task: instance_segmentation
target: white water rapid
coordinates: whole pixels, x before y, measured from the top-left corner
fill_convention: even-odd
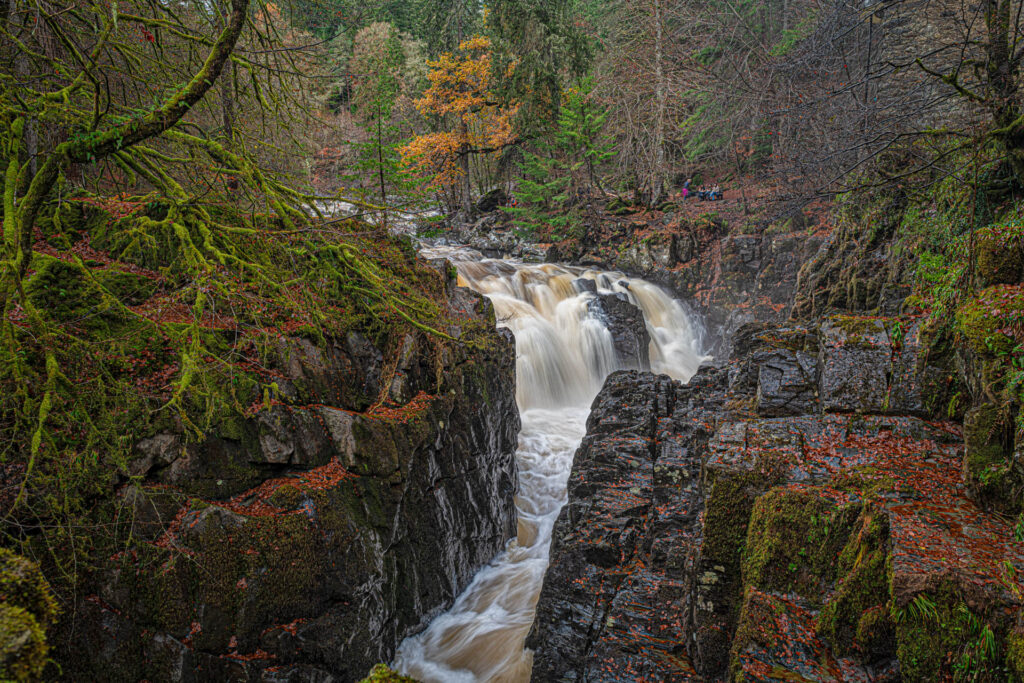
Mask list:
[[[651,339],[650,352],[652,371],[688,381],[703,361],[700,330],[681,305],[655,285],[617,273],[548,264],[534,265],[487,259],[470,250],[439,248],[425,251],[424,256],[450,258],[459,272],[459,284],[489,296],[494,305],[499,326],[508,327],[516,337],[517,400],[522,421],[516,457],[519,469],[518,535],[492,563],[480,570],[449,611],[436,618],[424,632],[401,643],[393,668],[426,683],[488,683],[529,681],[532,653],[524,649],[546,569],[553,526],[564,503],[573,455],[584,434],[589,407],[607,375],[618,368],[609,331],[587,308],[592,295],[576,279],[594,280],[599,293],[620,292],[642,310]]]

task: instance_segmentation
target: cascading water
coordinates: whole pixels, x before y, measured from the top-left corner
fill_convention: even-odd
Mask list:
[[[618,368],[611,333],[587,305],[594,296],[578,279],[594,280],[598,293],[621,293],[642,310],[650,337],[651,370],[686,381],[706,358],[700,354],[700,330],[681,305],[652,283],[615,273],[548,264],[536,265],[486,259],[469,250],[439,248],[423,252],[426,257],[449,257],[459,272],[459,284],[487,295],[494,304],[499,326],[508,327],[516,337],[517,401],[523,421],[516,455],[519,469],[518,534],[492,563],[481,570],[447,613],[436,618],[426,631],[401,643],[393,668],[426,683],[520,682],[528,680],[533,656],[523,646],[531,625],[547,565],[552,528],[564,503],[573,455],[584,434],[589,407],[607,375]]]

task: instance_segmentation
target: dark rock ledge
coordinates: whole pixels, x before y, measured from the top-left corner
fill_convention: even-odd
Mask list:
[[[550,565],[527,646],[534,650],[533,681],[941,681],[966,665],[981,680],[999,681],[1021,676],[1024,548],[1005,519],[983,513],[962,484],[963,439],[956,424],[930,420],[924,396],[935,396],[947,371],[921,362],[914,328],[896,339],[883,319],[836,317],[814,327],[781,329],[747,325],[735,338],[737,352],[728,364],[704,368],[686,386],[648,373],[622,372],[610,376],[594,405],[569,483],[569,500],[555,527]]]
[[[131,471],[142,483],[123,487],[126,514],[135,514],[135,549],[110,558],[94,579],[95,592],[83,597],[68,633],[60,634],[69,680],[136,681],[352,681],[361,679],[377,662],[391,660],[399,641],[421,629],[467,586],[475,572],[500,552],[515,532],[515,449],[519,423],[515,402],[514,345],[511,335],[496,330],[490,302],[464,289],[451,288],[451,307],[466,318],[448,331],[456,337],[473,332],[473,345],[436,347],[421,337],[406,337],[394,368],[369,341],[355,334],[320,347],[297,339],[283,343],[273,364],[280,371],[279,390],[285,400],[222,429],[202,444],[186,444],[175,434],[159,434],[141,443]],[[367,411],[384,386],[394,407]]]

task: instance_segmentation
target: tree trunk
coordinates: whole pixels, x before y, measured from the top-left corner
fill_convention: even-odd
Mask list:
[[[462,173],[463,186],[462,191],[462,207],[467,219],[471,216],[473,207],[472,198],[472,184],[470,175],[469,150],[469,135],[468,126],[464,118],[460,123],[460,132],[463,142],[460,155],[460,165]]]
[[[232,63],[228,68],[230,77],[226,77],[221,88],[221,99],[223,134],[226,149],[233,152],[233,147],[235,116],[235,68]],[[227,189],[230,195],[235,195],[239,189],[240,185],[238,178],[233,175],[229,175],[226,182]]]
[[[989,90],[988,103],[996,128],[993,135],[1006,149],[1009,161],[1019,182],[1024,184],[1024,121],[1018,99],[1017,69],[1012,62],[1011,45],[1016,39],[1010,32],[1011,0],[986,0],[985,19],[988,36],[986,48],[987,58],[986,68]]]
[[[382,218],[383,226],[386,227],[388,219],[387,210],[387,202],[383,150],[382,113],[378,105],[377,118],[377,153],[379,182],[382,211]]]
[[[654,144],[654,160],[651,177],[651,184],[650,204],[652,208],[660,202],[664,191],[665,163],[665,123],[667,107],[667,87],[665,82],[664,65],[664,29],[662,0],[653,0],[655,38],[654,54],[655,68],[656,110]]]

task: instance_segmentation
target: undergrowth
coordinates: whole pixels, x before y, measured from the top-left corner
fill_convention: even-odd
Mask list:
[[[130,543],[131,519],[112,492],[130,478],[127,469],[137,440],[163,430],[183,434],[186,442],[202,442],[217,424],[251,416],[281,399],[275,360],[288,339],[305,338],[319,346],[357,331],[387,353],[407,333],[421,334],[437,346],[450,343],[445,276],[416,261],[413,246],[356,221],[322,222],[244,213],[229,205],[179,203],[154,196],[107,198],[83,195],[55,201],[38,225],[32,267],[7,305],[0,329],[0,513],[4,521],[4,543],[41,559],[50,578],[72,587],[96,559]]]

